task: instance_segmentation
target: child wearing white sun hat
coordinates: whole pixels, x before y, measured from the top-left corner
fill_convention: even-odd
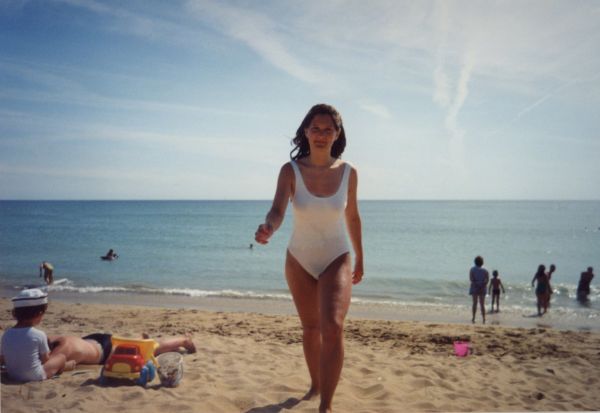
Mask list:
[[[66,359],[64,355],[51,355],[46,334],[35,327],[41,322],[48,305],[48,298],[46,293],[39,289],[28,289],[20,291],[17,296],[12,298],[13,306],[13,316],[17,321],[15,326],[6,330],[3,335],[0,347],[0,362],[6,366],[8,375],[11,379],[23,382],[44,380],[51,377],[65,369]]]

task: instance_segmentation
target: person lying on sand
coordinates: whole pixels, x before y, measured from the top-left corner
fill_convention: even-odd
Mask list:
[[[105,363],[110,354],[112,347],[111,334],[99,333],[95,333],[82,338],[74,336],[62,335],[52,336],[48,336],[48,341],[51,351],[50,355],[64,355],[67,361],[73,361],[77,364],[96,364],[101,365]],[[176,337],[161,339],[157,339],[158,346],[154,353],[155,356],[166,352],[177,351],[181,348],[185,348],[188,353],[196,353],[196,348],[191,338],[187,336]],[[149,338],[147,334],[143,334],[144,339]]]

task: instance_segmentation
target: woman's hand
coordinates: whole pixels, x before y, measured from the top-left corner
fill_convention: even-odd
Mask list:
[[[273,230],[273,226],[268,223],[264,223],[260,225],[259,225],[257,230],[255,233],[255,240],[260,244],[267,244],[269,239],[272,235],[274,231]]]
[[[352,284],[357,284],[361,282],[364,274],[363,263],[362,259],[356,259],[355,262],[353,273]]]

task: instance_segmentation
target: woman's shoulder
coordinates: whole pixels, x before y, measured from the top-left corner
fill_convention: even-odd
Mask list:
[[[344,168],[344,172],[348,172],[351,179],[355,179],[358,175],[357,169],[353,163],[346,161],[341,161],[340,159],[340,167]]]
[[[292,163],[296,162],[294,161],[288,161],[282,165],[280,170],[283,171],[293,171],[293,167]]]
[[[281,166],[280,171],[280,177],[282,177],[288,179],[293,179],[295,175],[293,165],[292,167],[292,162],[295,162],[293,161],[289,161],[287,162]]]
[[[352,170],[356,170],[356,168],[354,164],[348,161],[339,159],[339,165],[342,167],[346,167],[352,169]]]

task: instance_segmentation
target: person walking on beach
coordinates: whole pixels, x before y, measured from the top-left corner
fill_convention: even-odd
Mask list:
[[[477,308],[477,304],[479,301],[483,322],[484,325],[486,320],[485,305],[485,299],[489,277],[489,272],[483,267],[484,261],[481,256],[477,256],[474,260],[474,265],[469,272],[470,284],[471,282],[469,293],[472,297],[473,302],[472,305],[472,323],[475,323],[475,320]]]
[[[493,270],[493,277],[490,283],[488,294],[492,295],[491,310],[490,312],[493,313],[494,311],[494,301],[496,304],[496,312],[499,312],[499,304],[500,292],[505,293],[504,286],[499,278],[499,274],[497,270]]]
[[[360,282],[363,277],[363,257],[361,223],[357,202],[357,172],[355,168],[340,159],[346,144],[346,138],[341,116],[333,106],[319,103],[311,108],[300,125],[292,142],[294,147],[290,154],[292,160],[281,167],[273,202],[264,223],[260,224],[255,234],[255,240],[260,244],[266,244],[282,223],[287,206],[291,199],[294,215],[293,231],[286,253],[285,271],[287,282],[300,318],[303,331],[303,349],[311,380],[311,387],[304,398],[308,399],[320,394],[319,412],[329,412],[332,408],[332,399],[340,377],[344,358],[343,325],[350,303],[352,285]],[[348,233],[355,253],[353,267],[346,233]]]
[[[588,302],[588,297],[590,293],[590,285],[593,278],[594,279],[593,268],[588,266],[587,271],[581,273],[581,274],[577,289],[577,300],[582,303]]]
[[[532,280],[532,288],[537,281],[537,286],[535,291],[536,295],[537,301],[538,316],[541,316],[547,312],[548,305],[549,299],[549,287],[548,276],[545,271],[545,265],[540,264],[537,271]]]
[[[46,261],[43,261],[40,265],[39,269],[40,273],[40,277],[44,276],[43,277],[47,285],[49,285],[53,283],[53,272],[54,268],[52,264]]]

